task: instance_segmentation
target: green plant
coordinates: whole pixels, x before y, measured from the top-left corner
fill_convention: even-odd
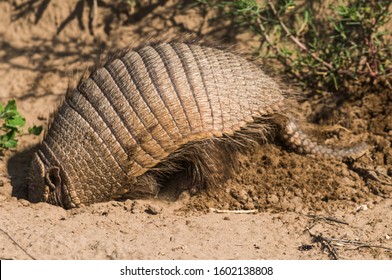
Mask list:
[[[322,90],[346,92],[352,83],[372,85],[382,84],[391,88],[392,65],[391,60],[392,55],[391,38],[382,29],[387,29],[386,25],[389,19],[391,1],[385,0],[378,1],[360,0],[334,1],[326,8],[314,1],[301,1],[285,0],[267,1],[263,4],[259,4],[254,0],[219,1],[215,0],[197,0],[192,2],[198,6],[219,11],[216,18],[226,18],[236,27],[238,32],[245,32],[250,31],[260,38],[260,43],[257,49],[256,53],[267,59],[278,61],[282,71],[290,75],[303,85],[318,90]]]
[[[0,102],[0,151],[4,149],[15,148],[18,142],[17,136],[23,133],[23,128],[26,122],[24,117],[18,112],[15,100],[9,100],[5,108]],[[29,134],[39,135],[42,131],[42,126],[35,126],[28,128]]]

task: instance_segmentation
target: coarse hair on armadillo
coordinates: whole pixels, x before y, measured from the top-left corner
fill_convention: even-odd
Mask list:
[[[300,152],[326,156],[343,157],[358,152],[356,148],[339,150],[323,147],[310,140],[308,136],[298,128],[294,116],[296,108],[294,95],[263,71],[260,65],[230,51],[187,42],[170,41],[148,44],[135,49],[125,49],[112,56],[93,70],[89,76],[85,75],[74,89],[70,89],[51,123],[35,159],[42,166],[31,168],[44,173],[46,167],[50,173],[47,181],[58,176],[69,185],[81,184],[66,190],[53,192],[48,201],[58,205],[60,200],[67,200],[64,207],[71,207],[119,198],[156,195],[165,179],[181,171],[190,178],[189,191],[194,192],[202,188],[220,186],[230,175],[237,165],[236,154],[248,151],[257,145],[278,137],[290,147]],[[33,185],[43,181],[33,173]]]

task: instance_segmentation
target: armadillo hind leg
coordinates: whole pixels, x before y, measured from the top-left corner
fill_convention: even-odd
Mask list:
[[[146,173],[138,177],[137,177],[135,181],[130,183],[130,185],[124,189],[125,194],[121,194],[121,199],[136,199],[141,198],[152,197],[157,195],[159,191],[159,184],[157,180],[157,175],[152,172],[146,172]]]
[[[230,177],[233,169],[236,151],[235,146],[224,141],[220,140],[207,140],[193,142],[186,145],[140,177],[136,178],[136,185],[132,185],[132,193],[126,194],[126,197],[135,197],[142,194],[148,195],[148,194],[171,199],[176,197],[184,191],[188,191],[191,195],[196,193],[201,189],[217,187]]]
[[[319,156],[324,156],[338,158],[343,158],[348,157],[357,158],[363,155],[367,150],[369,146],[364,143],[360,144],[354,147],[337,149],[332,148],[320,145],[313,141],[299,128],[295,122],[291,120],[287,124],[283,129],[283,138],[287,145],[295,150],[300,153],[309,154],[313,154]]]
[[[215,140],[209,141],[203,141],[197,144],[194,144],[187,148],[186,154],[188,152],[187,172],[191,179],[191,184],[189,187],[189,192],[193,194],[204,188],[213,188],[218,186],[228,179],[232,175],[236,151],[234,146],[224,141]]]

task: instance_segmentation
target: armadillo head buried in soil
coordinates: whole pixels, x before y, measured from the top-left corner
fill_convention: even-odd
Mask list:
[[[242,57],[227,51],[191,44],[172,42],[148,45],[134,50],[127,49],[121,52],[95,71],[86,79],[82,79],[74,90],[69,92],[54,118],[38,151],[34,154],[29,175],[29,199],[33,202],[46,202],[66,208],[70,208],[127,197],[134,197],[158,194],[163,179],[183,170],[189,180],[189,188],[191,192],[207,187],[215,187],[220,184],[230,175],[236,163],[235,154],[266,139],[271,135],[277,134],[291,147],[302,153],[342,157],[364,149],[360,148],[336,150],[318,145],[310,140],[297,126],[292,118],[290,102],[276,82],[264,73],[260,67]]]

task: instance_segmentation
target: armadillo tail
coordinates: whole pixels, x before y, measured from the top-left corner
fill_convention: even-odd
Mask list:
[[[318,156],[338,158],[343,158],[350,157],[355,159],[360,157],[368,150],[369,146],[365,143],[360,144],[356,146],[349,148],[343,148],[337,149],[324,146],[320,145],[313,141],[300,129],[298,127],[295,122],[289,121],[284,129],[284,133],[283,137],[287,145],[295,150],[300,153],[307,154],[313,154]]]

